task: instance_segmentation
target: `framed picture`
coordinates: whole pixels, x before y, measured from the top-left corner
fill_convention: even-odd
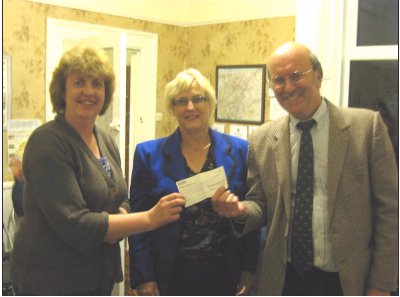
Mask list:
[[[216,71],[216,86],[217,104],[215,116],[216,121],[239,123],[260,124],[264,123],[265,89],[266,69],[266,65],[236,65],[234,66],[217,66]]]
[[[12,92],[11,83],[11,56],[9,55],[3,55],[3,74],[2,72],[3,78],[3,99],[2,103],[3,109],[2,118],[3,130],[6,130],[8,125],[8,121],[11,117],[11,90]]]

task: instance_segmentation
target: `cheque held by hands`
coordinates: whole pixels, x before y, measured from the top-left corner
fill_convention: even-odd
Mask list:
[[[186,202],[185,206],[188,207],[192,205],[202,201],[213,196],[217,190],[221,187],[227,190],[228,184],[224,168],[225,167],[221,166],[217,168],[206,172],[200,173],[194,176],[181,180],[176,183],[179,191],[185,198]]]
[[[244,219],[247,217],[246,206],[240,201],[238,197],[228,189],[228,185],[224,167],[220,165],[220,167],[206,172],[200,173],[192,177],[181,180],[176,183],[180,193],[185,197],[186,202],[185,206],[188,207],[211,197],[212,207],[215,212],[224,217]]]

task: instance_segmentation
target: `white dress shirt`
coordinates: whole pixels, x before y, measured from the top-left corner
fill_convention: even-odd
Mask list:
[[[329,116],[327,103],[322,99],[322,103],[312,117],[317,122],[310,131],[313,140],[314,160],[314,188],[313,207],[312,224],[314,248],[314,266],[326,271],[332,272],[337,271],[334,261],[332,246],[328,237],[328,200],[326,187],[327,183],[328,139],[329,141]],[[294,196],[296,192],[297,174],[298,167],[299,149],[301,137],[301,131],[296,126],[299,120],[290,115],[290,136],[291,158],[292,211],[294,206]],[[288,243],[288,256],[290,261],[290,236]]]

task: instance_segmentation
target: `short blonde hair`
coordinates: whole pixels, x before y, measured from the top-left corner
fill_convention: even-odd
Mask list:
[[[112,66],[107,57],[104,51],[92,47],[78,46],[64,53],[58,65],[54,70],[52,80],[49,88],[53,112],[60,114],[64,113],[65,109],[65,101],[66,81],[69,74],[76,73],[81,75],[99,77],[105,80],[105,102],[99,114],[103,115],[111,103],[113,94],[115,89],[115,77]]]
[[[216,102],[216,97],[214,88],[211,85],[208,79],[201,74],[201,72],[196,69],[192,68],[187,69],[178,73],[175,78],[166,85],[165,90],[165,101],[167,110],[172,111],[173,106],[173,102],[180,93],[190,90],[193,86],[193,83],[197,83],[200,88],[205,92],[205,95],[210,103],[211,108],[210,117],[213,112],[215,108]]]

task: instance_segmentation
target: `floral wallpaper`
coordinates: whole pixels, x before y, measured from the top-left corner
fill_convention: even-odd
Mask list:
[[[185,50],[184,37],[186,33],[185,28],[181,27],[96,13],[30,2],[23,0],[3,0],[4,13],[3,18],[3,54],[12,55],[12,118],[25,119],[38,118],[45,121],[45,85],[46,17],[124,28],[158,34],[158,53],[157,102],[157,111],[162,112],[160,101],[163,95],[165,85],[175,74],[184,68]],[[3,141],[3,166],[4,180],[11,180],[12,176],[8,169],[6,141]],[[156,132],[157,138],[166,134],[162,123],[158,123]],[[7,141],[7,135],[3,130],[3,139]]]
[[[158,34],[158,66],[157,89],[157,98],[162,98],[164,85],[178,72],[183,69],[185,57],[185,37],[186,31],[184,27],[162,24],[140,20],[114,16],[43,4],[34,3],[23,0],[3,0],[3,9],[8,12],[3,16],[3,52],[12,56],[12,77],[13,99],[12,118],[36,118],[45,119],[45,71],[46,21],[47,17],[130,29]],[[157,126],[157,136],[163,135],[162,123]],[[157,111],[162,112],[161,108],[157,102]]]
[[[270,55],[275,48],[286,41],[294,40],[295,32],[295,17],[282,17],[278,18],[262,19],[202,26],[191,27],[188,29],[186,67],[195,67],[210,79],[211,84],[215,87],[216,77],[216,66],[227,65],[237,65],[266,64]],[[269,108],[269,99],[266,97],[265,108],[265,119],[268,120]],[[229,123],[225,125],[229,128]]]
[[[183,27],[97,13],[43,4],[28,2],[24,0],[3,0],[3,10],[7,13],[3,13],[3,53],[12,56],[12,118],[39,118],[45,121],[45,75],[46,21],[47,17],[130,29],[158,34],[157,112],[163,112],[163,122],[157,122],[156,129],[156,137],[166,136],[175,129],[176,123],[170,120],[169,115],[164,109],[163,100],[164,87],[167,82],[174,78],[177,73],[187,67],[193,67],[197,68],[210,79],[211,83],[215,86],[215,77],[216,65],[261,64],[265,64],[272,49],[285,41],[294,40],[295,32],[295,17],[287,17],[255,20],[190,27]],[[267,97],[265,107],[268,112],[269,106]]]

